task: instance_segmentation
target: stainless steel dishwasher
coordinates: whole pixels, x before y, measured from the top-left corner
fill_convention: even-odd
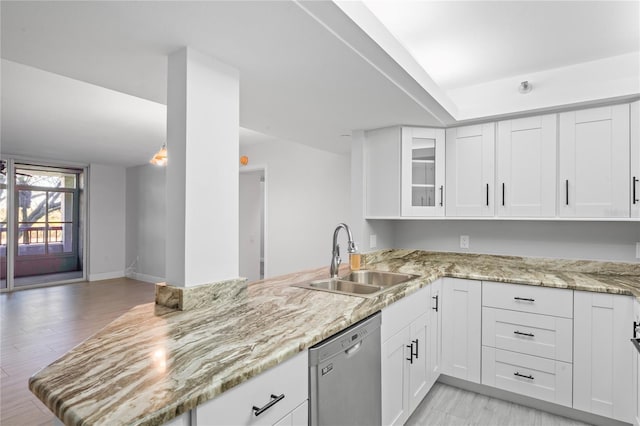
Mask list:
[[[381,341],[380,332],[381,316],[379,312],[314,346],[309,349],[310,419],[310,426],[348,426],[355,425],[372,426],[381,424]]]

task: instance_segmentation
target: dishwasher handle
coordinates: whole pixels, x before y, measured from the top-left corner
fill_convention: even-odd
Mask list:
[[[361,348],[362,344],[362,340],[359,341],[359,342],[349,348],[345,350],[345,354],[348,356],[350,356],[354,354]]]

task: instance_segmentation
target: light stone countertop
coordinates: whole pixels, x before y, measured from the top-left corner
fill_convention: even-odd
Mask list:
[[[328,277],[328,267],[293,274],[248,284],[246,291],[233,299],[190,311],[173,311],[150,303],[135,307],[50,365],[36,373],[29,381],[30,390],[67,425],[94,424],[159,425],[213,398],[223,392],[281,362],[443,276],[514,283],[628,295],[640,298],[640,263],[624,263],[562,260],[404,250],[384,250],[364,255],[366,268],[417,274],[421,276],[370,299],[297,288],[290,285]]]

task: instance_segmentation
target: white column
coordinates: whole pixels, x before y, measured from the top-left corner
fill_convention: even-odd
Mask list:
[[[238,277],[239,268],[238,241],[239,119],[239,78],[237,70],[189,48],[183,48],[169,56],[168,66],[167,121],[167,140],[168,160],[166,177],[167,205],[166,272],[167,284],[179,287],[190,287]]]

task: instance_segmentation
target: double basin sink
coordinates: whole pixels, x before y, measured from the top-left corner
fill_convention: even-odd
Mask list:
[[[353,271],[342,277],[319,280],[301,284],[295,284],[292,286],[303,288],[364,297],[374,297],[383,292],[397,285],[418,277],[418,275],[390,272],[367,270],[362,270],[358,271]]]

